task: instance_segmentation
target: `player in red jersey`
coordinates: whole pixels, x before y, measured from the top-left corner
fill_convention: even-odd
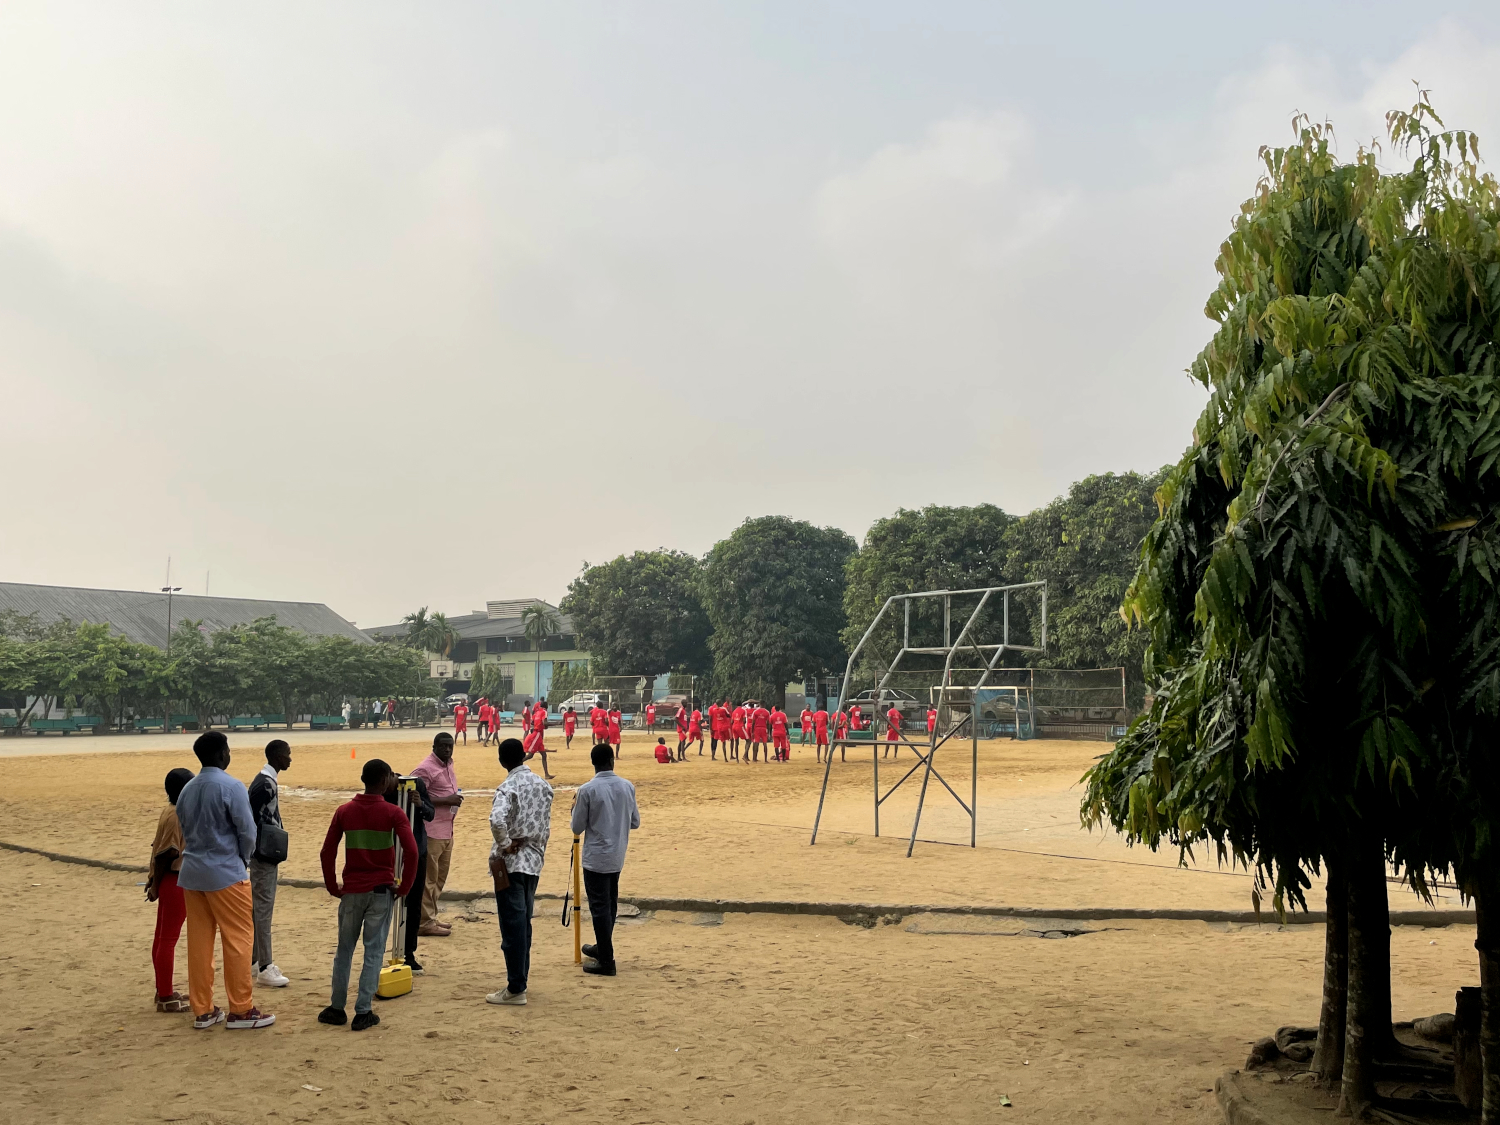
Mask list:
[[[466,704],[460,702],[454,709],[453,715],[454,721],[454,732],[455,736],[462,734],[464,745],[467,741],[467,722],[469,710]]]
[[[902,714],[898,707],[893,704],[886,713],[887,727],[887,746],[882,752],[882,758],[888,752],[894,752],[894,756],[898,758],[901,734]]]
[[[937,708],[929,707],[926,714],[926,729],[930,737],[935,732],[938,718]]]
[[[711,759],[717,759],[717,751],[721,743],[725,752],[725,760],[728,761],[728,728],[727,707],[722,703],[717,702],[710,705],[708,712],[711,739],[710,746]]]
[[[778,761],[788,761],[790,749],[788,726],[788,716],[777,706],[773,705],[769,718],[771,731],[772,745]]]
[[[605,743],[607,739],[607,722],[608,714],[606,710],[596,704],[590,710],[589,714],[592,733],[595,744]]]
[[[487,745],[490,737],[492,724],[492,709],[489,704],[487,698],[481,698],[477,706],[477,713],[482,745]]]
[[[812,735],[813,712],[805,705],[799,717],[800,739],[800,744],[804,745],[808,742]]]
[[[548,716],[545,701],[539,701],[532,711],[532,723],[531,744],[529,748],[531,754],[537,754],[541,756],[544,774],[544,778],[550,779],[554,776],[550,772],[548,761],[548,752],[544,740],[546,731],[548,727]]]
[[[828,729],[829,715],[826,709],[821,708],[813,714],[813,721],[818,760],[821,764],[824,749],[829,747]],[[829,754],[831,759],[831,748]]]
[[[607,721],[607,736],[609,744],[614,747],[616,760],[622,756],[621,743],[622,713],[616,705],[608,712]]]
[[[577,723],[577,714],[573,707],[569,706],[563,714],[563,725],[565,740],[565,749],[571,749],[571,741],[574,736]]]
[[[698,754],[702,756],[704,739],[703,732],[703,716],[701,711],[695,708],[690,712],[687,740],[689,744],[696,741],[699,747]]]
[[[846,738],[850,728],[850,716],[840,708],[834,718],[835,725],[834,734],[834,741],[838,741]],[[845,761],[847,747],[841,744],[838,748],[841,756],[841,761]],[[829,754],[831,759],[833,747],[830,745]]]
[[[859,731],[863,729],[863,714],[859,705],[856,703],[850,707],[848,717],[848,726],[850,730]]]
[[[688,712],[685,705],[680,705],[675,718],[675,725],[678,742],[676,754],[676,760],[684,761],[687,742],[688,724]]]
[[[759,760],[759,754],[763,749],[765,753],[764,761],[768,763],[770,759],[770,741],[769,732],[770,712],[758,701],[748,717],[747,725],[749,729],[752,757],[746,760]]]
[[[734,759],[738,761],[740,757],[740,742],[747,738],[746,721],[750,709],[742,704],[733,709],[730,718],[730,736]],[[748,746],[746,759],[748,762]]]
[[[648,702],[645,708],[645,718],[648,729],[654,728],[657,710],[656,706],[654,702]]]

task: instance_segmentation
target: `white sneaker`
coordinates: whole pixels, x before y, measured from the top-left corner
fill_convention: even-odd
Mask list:
[[[273,963],[258,971],[254,976],[254,983],[261,986],[277,988],[286,987],[289,983],[289,979],[283,975],[277,966]]]
[[[506,988],[486,996],[487,1003],[499,1005],[510,1005],[523,1006],[528,1003],[527,996],[525,992],[518,994],[512,993]]]

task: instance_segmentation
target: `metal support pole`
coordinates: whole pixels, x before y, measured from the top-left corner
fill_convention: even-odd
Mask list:
[[[971,824],[971,848],[977,847],[977,780],[978,758],[978,739],[977,735],[978,721],[978,690],[976,686],[974,703],[971,712],[972,758],[971,779],[971,800],[970,804]]]
[[[581,836],[575,835],[573,841],[573,891],[572,920],[574,935],[575,964],[582,964],[581,919]]]
[[[873,773],[874,783],[874,834],[878,839],[880,835],[879,814],[880,809],[879,778],[879,761],[878,746],[872,739],[872,755],[874,768]]]

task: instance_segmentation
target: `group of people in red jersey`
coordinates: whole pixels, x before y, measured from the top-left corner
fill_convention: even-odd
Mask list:
[[[608,707],[596,705],[589,709],[589,719],[595,745],[608,744],[614,749],[615,757],[619,758],[621,754],[622,713],[618,705],[612,704]]]
[[[725,761],[788,761],[790,757],[790,717],[778,706],[751,699],[732,707],[728,696],[703,710],[681,706],[674,717],[677,739],[676,752],[658,756],[661,761],[685,761],[688,745],[697,742],[699,757],[703,755],[705,724],[709,734],[709,755],[715,761],[722,746]],[[866,729],[868,722],[858,702],[830,713],[827,709],[804,707],[800,715],[801,745],[813,741],[820,764],[826,749],[830,759],[835,745],[845,761],[847,734]],[[551,778],[545,736],[549,721],[545,699],[533,704],[528,699],[520,712],[524,747],[529,757],[540,753],[545,777]],[[622,712],[617,705],[595,706],[588,711],[594,743],[612,746],[617,760],[621,755]],[[898,756],[905,716],[894,702],[885,713],[886,737],[882,756]],[[474,707],[482,743],[498,740],[500,711],[483,698]],[[565,747],[570,747],[577,727],[577,713],[569,706],[562,714]],[[469,708],[462,703],[454,709],[455,733],[466,742]],[[648,702],[644,710],[647,727],[653,729],[658,708],[654,702]],[[937,710],[929,707],[926,714],[926,732],[930,738],[936,728]]]

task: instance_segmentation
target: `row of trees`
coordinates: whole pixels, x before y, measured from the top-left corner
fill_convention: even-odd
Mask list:
[[[1340,164],[1328,128],[1298,119],[1296,145],[1262,152],[1267,171],[1217,258],[1221,281],[1206,310],[1220,327],[1191,370],[1210,393],[1191,446],[1160,487],[1164,513],[1146,538],[1124,608],[1143,628],[1153,704],[1090,775],[1083,817],[1150,845],[1208,846],[1254,870],[1279,909],[1304,905],[1311,874],[1325,874],[1328,919],[1322,1007],[1314,1070],[1341,1091],[1341,1112],[1360,1116],[1375,1099],[1375,1062],[1393,1052],[1387,871],[1392,868],[1421,894],[1435,877],[1453,878],[1476,906],[1482,996],[1483,1122],[1500,1123],[1500,504],[1500,188],[1479,169],[1475,136],[1444,128],[1423,94],[1415,108],[1388,116],[1391,143],[1415,158],[1409,172],[1382,172],[1372,151]]]
[[[1157,512],[1152,496],[1163,475],[1126,474],[1093,476],[1072,486],[1067,495],[1024,517],[1015,517],[992,505],[902,510],[872,526],[862,547],[843,531],[777,516],[749,519],[701,558],[677,550],[641,551],[584,569],[561,604],[600,674],[654,675],[675,670],[711,676],[711,693],[779,698],[789,680],[842,671],[849,652],[889,595],[929,589],[958,589],[1046,580],[1049,585],[1049,654],[1037,662],[1054,667],[1124,667],[1138,703],[1145,637],[1128,629],[1117,610],[1135,571],[1139,545]],[[899,640],[895,623],[872,643],[872,657],[889,661]],[[1016,601],[1012,634],[1024,637],[1036,629],[1026,602]]]
[[[345,699],[368,701],[393,697],[407,706],[435,691],[420,653],[399,645],[362,644],[346,637],[314,637],[278,624],[272,616],[209,634],[196,621],[184,620],[172,634],[170,652],[120,636],[103,623],[41,622],[33,616],[8,613],[0,617],[0,691],[9,696],[23,721],[58,706],[101,717],[106,725],[117,725],[131,716],[162,717],[168,709],[198,716],[201,722],[247,714],[282,714],[290,722],[298,713],[337,713]]]

